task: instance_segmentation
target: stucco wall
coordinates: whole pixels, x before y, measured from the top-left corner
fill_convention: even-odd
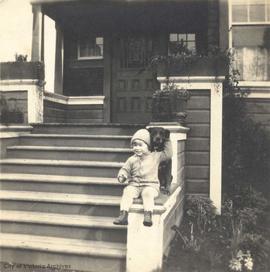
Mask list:
[[[23,114],[22,121],[16,123],[21,123],[26,124],[28,121],[28,104],[27,106],[28,100],[27,95],[27,91],[0,91],[1,97],[0,113],[5,108],[10,112],[18,112]],[[4,106],[3,103],[6,103],[7,107]],[[8,122],[10,123],[14,123],[15,122]]]

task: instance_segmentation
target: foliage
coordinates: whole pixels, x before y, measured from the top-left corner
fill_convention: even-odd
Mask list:
[[[189,265],[201,271],[202,262],[209,264],[205,271],[222,267],[223,271],[269,271],[270,265],[268,259],[270,252],[270,243],[267,239],[269,235],[269,227],[264,219],[269,208],[269,204],[266,197],[269,197],[270,187],[270,139],[263,126],[254,122],[247,114],[245,99],[250,91],[239,87],[239,71],[232,66],[233,53],[228,50],[227,55],[229,62],[229,72],[223,86],[224,93],[223,108],[223,156],[222,160],[223,202],[221,215],[217,215],[210,200],[206,197],[197,196],[187,197],[183,222],[181,228],[173,227],[182,243],[182,252],[191,255],[190,260],[197,260]],[[189,57],[185,51],[178,56],[186,61],[193,61],[192,53]],[[170,65],[170,59],[164,59]]]
[[[174,82],[167,82],[164,88],[156,90],[153,94],[153,98],[158,98],[171,96],[177,99],[179,99],[188,100],[190,97],[190,92],[186,89],[183,88],[179,89]]]
[[[196,76],[203,76],[201,75],[210,76],[217,76],[225,73],[229,65],[229,56],[227,50],[223,51],[216,47],[212,48],[206,53],[199,53],[195,51],[187,49],[186,45],[179,43],[181,44],[170,45],[174,47],[170,49],[170,54],[161,55],[157,55],[153,56],[150,62],[150,67],[163,76],[167,78],[173,75]]]
[[[15,57],[15,61],[18,62],[26,62],[27,60],[28,55],[17,54],[16,52]]]
[[[254,271],[250,268],[256,267],[260,272],[262,267],[266,267],[269,245],[269,241],[260,233],[260,220],[266,207],[267,201],[262,195],[251,188],[242,191],[241,200],[236,196],[233,195],[225,200],[222,207],[222,215],[217,215],[212,202],[208,197],[198,196],[191,196],[187,197],[185,208],[184,221],[180,228],[174,227],[175,230],[182,242],[182,248],[183,252],[189,252],[191,259],[196,257],[196,263],[199,268],[203,263],[208,265],[208,271],[220,267],[227,267],[232,271]]]
[[[226,77],[224,84],[223,115],[223,172],[223,190],[227,195],[231,195],[235,192],[242,193],[240,188],[249,188],[249,184],[259,191],[266,192],[270,192],[270,139],[269,135],[261,124],[255,122],[248,116],[246,107],[245,98],[249,94],[249,90],[241,88],[240,89],[238,80],[239,76],[239,71],[233,68],[233,53],[230,51],[230,72]]]
[[[237,253],[236,257],[233,258],[230,262],[229,267],[231,271],[252,271],[253,269],[253,260],[250,254],[250,251],[245,252],[245,253],[241,250],[240,249]]]
[[[185,89],[178,89],[176,85],[168,80],[163,89],[156,90],[152,96],[152,121],[162,121],[160,122],[176,121],[180,123],[183,123],[186,117],[186,112],[185,112],[187,100],[189,99],[190,95],[189,91]]]
[[[23,123],[24,121],[24,117],[23,112],[18,109],[17,103],[16,99],[9,99],[9,101],[7,101],[5,97],[1,93],[0,100],[0,123],[7,125],[11,123]]]
[[[269,184],[269,172],[270,150],[270,144],[269,137],[263,128],[260,124],[255,124],[251,119],[246,116],[246,111],[244,102],[242,97],[236,97],[227,96],[224,100],[224,113],[223,122],[224,126],[223,135],[223,182],[225,191],[229,190],[233,191],[244,184],[250,184],[256,187],[263,184]]]

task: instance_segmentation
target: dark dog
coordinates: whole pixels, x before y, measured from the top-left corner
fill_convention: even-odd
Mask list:
[[[157,151],[159,152],[164,150],[165,142],[170,136],[170,131],[161,127],[152,127],[147,129],[150,133],[150,141],[151,139],[150,147],[150,151],[152,152]],[[172,181],[172,177],[171,173],[172,163],[170,158],[169,160],[161,162],[159,166],[158,174],[159,182],[160,180],[161,192],[169,195],[170,191],[170,186]]]

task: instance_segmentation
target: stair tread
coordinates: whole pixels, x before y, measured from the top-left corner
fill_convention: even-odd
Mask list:
[[[93,139],[91,138],[98,139],[102,138],[107,139],[130,139],[133,137],[129,135],[107,135],[91,134],[93,135],[87,134],[24,134],[26,135],[22,135],[19,137],[26,138],[37,138],[41,137],[48,138],[84,138]]]
[[[113,218],[111,217],[92,216],[84,215],[66,214],[54,213],[36,212],[22,211],[2,210],[0,214],[0,221],[8,222],[12,222],[29,223],[36,224],[59,225],[66,226],[89,227],[98,227],[107,228],[122,229],[126,229],[126,226],[116,225],[113,224]]]
[[[99,161],[93,161],[73,160],[56,160],[36,159],[21,159],[9,158],[7,159],[2,159],[0,160],[0,164],[18,164],[45,165],[68,166],[73,167],[79,166],[84,167],[92,166],[101,167],[122,167],[124,163],[122,162]]]
[[[26,201],[49,202],[58,203],[81,204],[87,204],[104,205],[108,205],[112,206],[120,204],[120,197],[116,196],[100,195],[74,194],[62,193],[42,192],[28,191],[18,191],[0,190],[0,200],[13,200]]]
[[[72,126],[75,127],[85,126],[92,127],[108,127],[112,128],[116,127],[127,127],[136,128],[140,127],[141,128],[145,126],[145,124],[143,123],[137,123],[133,124],[129,123],[105,123],[107,122],[100,123],[95,122],[73,123],[61,123],[57,122],[53,123],[49,122],[51,123],[39,123],[41,124],[33,123],[34,124],[30,123],[33,127],[55,127],[53,126],[60,127]]]
[[[24,182],[28,181],[35,182],[59,183],[70,184],[70,183],[79,184],[103,184],[110,185],[123,186],[123,184],[119,183],[116,178],[100,177],[92,177],[76,176],[54,175],[31,174],[16,173],[1,173],[0,177],[0,181],[19,181]]]
[[[124,148],[110,147],[112,148],[104,147],[78,147],[58,146],[33,146],[29,145],[25,146],[23,145],[19,145],[17,146],[10,146],[6,148],[9,150],[45,150],[52,151],[50,150],[63,151],[71,151],[89,152],[93,151],[100,152],[119,152],[128,153],[132,151],[132,149],[128,148]]]
[[[0,233],[0,247],[5,248],[25,249],[42,251],[49,252],[69,254],[96,256],[112,257],[117,258],[126,258],[126,244],[110,242],[94,241],[77,239],[63,238],[44,236],[18,234]]]
[[[78,194],[43,192],[30,191],[0,190],[0,200],[17,201],[31,201],[51,203],[77,204],[96,205],[119,206],[121,200],[121,196],[98,195]],[[155,205],[154,212],[164,212],[165,208],[163,206],[166,196],[160,195],[155,201]],[[143,210],[142,200],[143,199],[139,198],[134,200],[135,206],[132,206],[131,209]]]

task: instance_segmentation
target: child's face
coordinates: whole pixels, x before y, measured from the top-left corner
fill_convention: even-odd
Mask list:
[[[141,155],[145,154],[149,152],[149,150],[148,146],[144,141],[137,139],[132,142],[132,148],[134,153],[138,156],[143,156]]]

